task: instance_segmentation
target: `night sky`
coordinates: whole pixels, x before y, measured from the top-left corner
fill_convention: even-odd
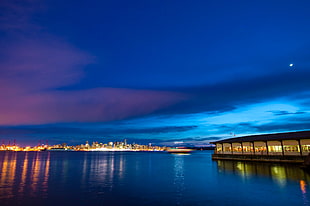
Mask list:
[[[236,0],[170,1],[152,0],[114,1],[42,0],[0,0],[0,140],[5,141],[16,139],[17,143],[36,145],[40,139],[52,143],[82,144],[87,140],[103,142],[116,141],[126,138],[128,142],[168,145],[176,142],[180,145],[205,145],[213,140],[245,135],[306,130],[310,128],[310,0],[293,1],[279,0],[240,1]]]

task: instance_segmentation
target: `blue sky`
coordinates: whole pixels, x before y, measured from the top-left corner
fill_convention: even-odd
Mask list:
[[[195,145],[204,145],[213,140],[243,135],[304,130],[309,129],[310,78],[310,28],[308,24],[310,17],[308,1],[119,1],[39,1],[35,0],[15,1],[4,0],[0,5],[0,99],[0,139],[6,141],[15,139],[22,144],[35,144],[40,140],[48,140],[52,143],[68,142],[74,144],[95,140],[104,142],[125,139],[139,143],[170,144],[177,142]]]

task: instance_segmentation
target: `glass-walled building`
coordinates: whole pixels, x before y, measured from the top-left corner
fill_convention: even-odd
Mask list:
[[[215,152],[212,159],[254,159],[278,159],[282,161],[286,159],[290,160],[297,159],[304,160],[306,156],[310,153],[310,131],[301,131],[299,132],[294,132],[282,133],[270,134],[256,135],[233,138],[211,142],[211,143],[216,145]]]

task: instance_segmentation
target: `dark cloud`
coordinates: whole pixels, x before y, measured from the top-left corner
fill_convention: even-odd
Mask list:
[[[228,138],[235,136],[240,136],[240,134],[245,134],[266,133],[283,132],[303,130],[309,130],[310,126],[310,121],[308,116],[307,115],[303,116],[278,115],[284,117],[275,121],[270,121],[269,123],[261,124],[257,122],[253,121],[254,122],[243,122],[234,124],[216,125],[212,125],[212,128],[219,130],[219,134],[228,134],[227,137]],[[307,114],[305,113],[300,113],[303,114]]]
[[[146,134],[163,133],[180,132],[190,131],[191,130],[197,128],[197,126],[193,126],[193,125],[191,126],[173,126],[159,127],[151,128],[131,129],[123,131],[122,132],[127,133],[131,133],[140,134],[138,133]]]
[[[309,130],[310,126],[310,121],[306,122],[290,123],[272,123],[270,124],[262,125],[255,127],[258,132],[268,133],[273,132],[293,131],[305,130]]]
[[[150,128],[128,129],[127,128],[123,129],[119,129],[115,127],[111,128],[103,128],[101,129],[97,128],[93,129],[89,128],[64,127],[48,126],[26,126],[4,127],[0,127],[0,136],[13,135],[27,134],[30,135],[43,135],[47,136],[60,135],[66,135],[85,136],[89,135],[90,136],[123,135],[130,134],[158,134],[162,133],[181,132],[189,131],[198,127],[193,125],[191,126],[170,126]]]
[[[123,141],[125,138],[129,142],[133,143],[146,144],[150,143],[160,145],[164,145],[168,142],[181,141],[205,141],[210,139],[198,137],[192,138],[180,138],[171,140],[169,133],[177,133],[182,134],[182,132],[187,132],[197,128],[195,125],[183,126],[169,126],[149,128],[143,128],[131,129],[127,127],[123,128],[118,128],[113,125],[111,126],[105,126],[104,128],[96,127],[96,128],[84,126],[78,127],[47,125],[35,125],[33,126],[10,126],[6,127],[4,126],[0,127],[0,139],[7,141],[15,139],[15,138],[20,139],[22,138],[22,142],[31,142],[31,144],[41,141],[49,140],[49,144],[57,144],[61,142],[66,142],[70,144],[80,144],[89,141],[91,142],[96,141],[106,143],[110,141]],[[211,141],[217,138],[210,138]],[[154,134],[158,138],[153,138]]]
[[[280,111],[268,111],[270,112],[277,116],[290,115],[295,115],[304,114],[307,112],[294,112],[282,111],[278,110]]]
[[[210,137],[199,137],[183,138],[179,138],[164,140],[163,141],[167,142],[171,142],[186,141],[184,142],[191,141],[202,141],[215,140],[222,139],[222,137],[212,136]]]
[[[281,119],[277,121],[273,121],[267,124],[255,125],[250,126],[254,128],[258,132],[264,133],[273,132],[297,131],[300,130],[309,130],[310,126],[310,120],[308,115],[303,115],[307,113],[304,113],[304,114],[293,116],[286,117]]]
[[[159,111],[163,113],[183,113],[204,112],[219,113],[234,110],[237,106],[260,102],[263,102],[277,98],[283,98],[283,97],[295,99],[297,94],[302,94],[310,89],[310,70],[301,70],[299,71],[288,71],[259,77],[250,79],[234,78],[232,81],[219,84],[188,88],[176,89],[177,91],[189,94],[191,98],[189,100],[180,102],[180,103]],[[309,95],[305,96],[310,99]]]

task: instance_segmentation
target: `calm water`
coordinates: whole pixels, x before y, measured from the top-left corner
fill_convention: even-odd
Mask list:
[[[193,206],[204,205],[208,206],[237,205],[265,206],[270,205],[288,205],[292,206],[303,205],[310,205],[310,176],[302,170],[295,166],[287,165],[247,163],[226,161],[211,161],[212,150],[204,152],[196,152],[190,155],[174,155],[166,153],[128,152],[0,152],[0,205],[104,205],[108,206],[119,205],[151,206],[166,205],[182,205]]]

